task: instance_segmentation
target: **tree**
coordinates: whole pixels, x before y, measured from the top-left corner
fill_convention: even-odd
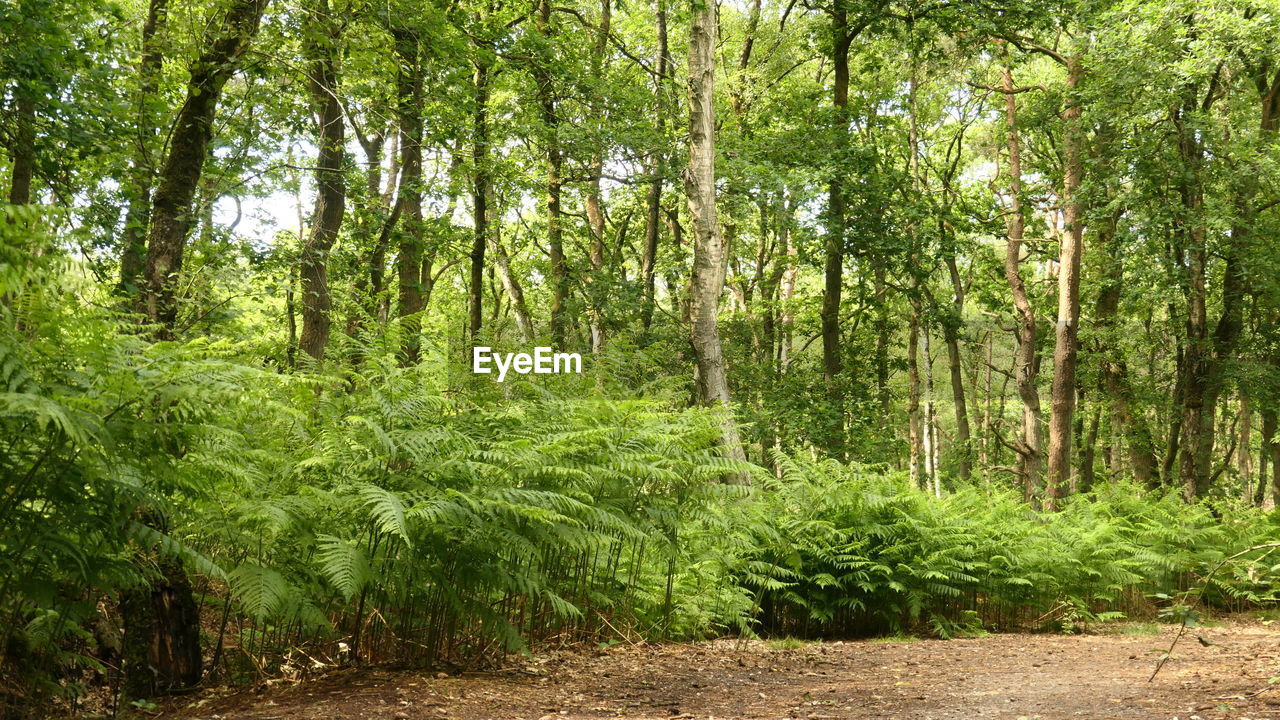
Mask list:
[[[689,163],[685,173],[685,186],[694,237],[693,272],[690,287],[690,337],[696,363],[698,392],[701,403],[719,409],[723,414],[721,443],[728,457],[738,460],[745,459],[732,409],[725,361],[718,326],[719,299],[724,285],[724,246],[716,211],[715,164],[715,68],[714,51],[717,33],[716,8],[709,1],[694,5],[690,26],[688,63]]]
[[[1012,295],[1017,324],[1017,351],[1014,374],[1016,378],[1018,394],[1022,402],[1021,437],[1015,442],[1014,449],[1018,457],[1018,472],[1024,488],[1024,496],[1029,503],[1035,500],[1042,478],[1042,439],[1040,398],[1037,383],[1039,360],[1037,345],[1037,319],[1021,270],[1025,219],[1023,215],[1021,143],[1019,130],[1016,95],[1029,89],[1015,87],[1011,66],[1003,66],[1000,90],[1004,97],[1006,134],[1009,207],[1007,212],[1004,274]]]
[[[151,218],[147,238],[147,255],[145,269],[144,309],[149,321],[159,325],[158,338],[173,338],[178,313],[177,280],[182,269],[183,253],[193,219],[193,200],[203,169],[213,131],[213,121],[224,86],[237,69],[254,36],[269,0],[230,0],[219,15],[200,55],[190,66],[186,97],[174,123],[167,156],[159,175],[159,183],[152,201]]]
[[[150,0],[141,35],[141,50],[138,71],[138,89],[135,101],[136,111],[136,133],[129,188],[129,205],[126,211],[122,254],[120,264],[120,291],[135,298],[139,292],[146,261],[146,241],[150,219],[152,186],[155,174],[152,158],[154,140],[158,129],[155,106],[163,60],[163,53],[160,42],[168,17],[168,0]]]
[[[1080,275],[1083,252],[1084,223],[1081,187],[1084,172],[1082,111],[1080,98],[1076,94],[1084,72],[1081,58],[1077,56],[1063,58],[1067,74],[1066,86],[1067,98],[1063,116],[1065,124],[1063,135],[1064,174],[1063,185],[1063,234],[1059,253],[1058,312],[1055,333],[1053,384],[1051,390],[1051,414],[1049,426],[1048,471],[1048,506],[1051,510],[1066,493],[1070,482],[1073,417],[1077,395],[1076,376],[1079,320],[1080,316]]]
[[[310,234],[301,252],[299,263],[303,309],[299,347],[318,362],[323,360],[329,336],[331,301],[327,269],[328,257],[341,227],[345,209],[345,130],[338,77],[338,58],[340,51],[341,23],[333,16],[327,0],[316,0],[307,20],[311,30],[306,37],[307,45],[309,85],[316,116],[318,157],[315,176],[317,193]]]

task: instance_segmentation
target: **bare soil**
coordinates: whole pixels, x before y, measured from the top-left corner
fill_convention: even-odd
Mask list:
[[[1280,720],[1280,683],[1268,683],[1280,673],[1280,627],[1240,621],[1189,631],[1153,683],[1148,681],[1161,651],[1168,647],[1176,628],[1161,625],[1158,635],[1131,625],[1087,635],[1009,634],[970,639],[815,643],[784,650],[763,642],[724,640],[690,644],[630,645],[523,660],[503,671],[455,675],[348,668],[293,685],[183,699],[165,718],[300,720],[383,718],[390,720],[573,719],[778,718],[906,720],[1000,718],[1032,720],[1134,718],[1205,720],[1220,718]],[[1197,634],[1214,644],[1199,644]]]

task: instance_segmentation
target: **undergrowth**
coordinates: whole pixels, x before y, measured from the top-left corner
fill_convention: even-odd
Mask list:
[[[717,417],[667,397],[640,397],[588,377],[558,386],[513,382],[493,398],[450,379],[437,360],[406,368],[378,345],[347,339],[349,365],[286,374],[254,362],[244,346],[228,342],[148,343],[110,305],[75,302],[88,285],[57,258],[18,250],[0,266],[0,423],[5,494],[0,501],[0,601],[4,638],[0,688],[7,712],[19,713],[58,697],[71,704],[91,687],[107,687],[123,701],[165,688],[140,686],[125,671],[141,662],[129,639],[150,630],[121,608],[163,593],[192,598],[206,682],[300,676],[341,664],[393,661],[417,665],[475,665],[540,644],[765,634],[787,647],[806,638],[909,633],[948,637],[1028,626],[1067,631],[1122,617],[1141,618],[1176,600],[1222,558],[1280,535],[1277,515],[1228,503],[1192,504],[1118,480],[1071,498],[1057,514],[1035,513],[1010,489],[977,483],[938,498],[913,487],[901,473],[777,453],[770,469],[726,461],[717,450]],[[1231,610],[1273,601],[1280,565],[1249,557],[1218,572],[1202,602]],[[743,472],[753,477],[751,488],[718,481]]]

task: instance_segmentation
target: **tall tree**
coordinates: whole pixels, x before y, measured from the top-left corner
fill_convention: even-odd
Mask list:
[[[150,0],[141,35],[141,55],[138,70],[138,88],[135,100],[135,119],[136,127],[131,168],[127,190],[129,204],[126,212],[120,274],[120,290],[128,295],[136,295],[140,288],[146,260],[146,240],[150,218],[152,189],[154,178],[154,164],[152,157],[154,138],[159,128],[155,108],[163,60],[163,53],[160,40],[168,18],[168,0]]]
[[[716,6],[708,0],[694,0],[689,37],[688,72],[689,135],[688,145],[689,163],[685,173],[685,187],[694,237],[692,278],[690,285],[690,336],[697,367],[697,381],[701,402],[722,410],[722,444],[728,457],[746,460],[733,414],[725,361],[718,326],[719,299],[724,285],[724,244],[716,210],[715,115],[715,50],[717,33]]]
[[[172,338],[178,311],[176,284],[182,268],[184,248],[194,214],[193,201],[203,170],[213,132],[213,121],[224,86],[237,69],[254,36],[269,0],[230,0],[218,17],[200,55],[190,66],[186,97],[173,127],[167,155],[153,200],[147,244],[145,275],[144,309],[150,321],[159,325],[158,338]]]
[[[543,43],[542,51],[534,66],[537,100],[541,114],[544,136],[543,140],[547,166],[545,185],[547,220],[547,243],[549,255],[552,296],[550,308],[550,325],[553,347],[564,350],[567,330],[567,315],[568,273],[564,251],[562,199],[564,154],[561,145],[555,81],[555,76],[550,66],[554,31],[551,16],[552,8],[550,0],[537,0],[536,15],[536,27]]]
[[[842,369],[839,316],[843,286],[844,258],[846,235],[846,207],[843,169],[838,164],[832,170],[828,185],[828,201],[824,248],[824,288],[821,316],[823,375],[833,420],[830,427],[832,447],[839,453],[844,439],[844,409],[837,379]],[[832,91],[835,158],[843,158],[849,141],[849,50],[860,29],[850,29],[848,9],[838,0],[830,8],[832,37],[833,87]]]
[[[302,297],[302,327],[298,347],[317,361],[323,360],[330,333],[331,294],[328,285],[328,256],[337,238],[344,216],[346,196],[344,165],[346,140],[342,106],[339,98],[338,61],[342,28],[339,19],[333,16],[328,0],[313,0],[308,19],[309,27],[304,46],[308,59],[309,90],[316,118],[318,155],[315,176],[317,192],[310,233],[300,253],[299,274]]]
[[[1084,71],[1080,56],[1062,58],[1067,72],[1063,138],[1064,173],[1062,197],[1064,226],[1059,254],[1057,322],[1055,332],[1054,371],[1051,392],[1047,486],[1048,490],[1047,507],[1052,510],[1059,499],[1065,495],[1070,481],[1073,419],[1077,392],[1076,377],[1080,299],[1080,274],[1083,251],[1083,198],[1080,190],[1084,172],[1082,110],[1079,87]]]
[[[490,131],[489,127],[490,67],[485,59],[478,59],[475,63],[473,78],[474,93],[472,115],[472,160],[473,166],[472,189],[473,215],[473,240],[470,254],[469,311],[469,338],[474,344],[477,340],[483,323],[483,282],[485,267],[485,253],[488,240],[489,209],[491,189],[491,171],[488,166],[489,160]]]
[[[1019,131],[1016,95],[1029,89],[1015,87],[1011,67],[1006,64],[1003,69],[1000,91],[1004,95],[1007,153],[1007,166],[1009,204],[1006,226],[1007,241],[1004,268],[1005,279],[1009,286],[1015,308],[1017,347],[1014,373],[1022,406],[1021,436],[1013,446],[1018,456],[1018,468],[1027,501],[1032,502],[1036,498],[1042,478],[1042,447],[1041,408],[1037,379],[1039,368],[1039,355],[1037,347],[1037,320],[1021,270],[1025,221],[1022,194],[1021,140]]]
[[[644,243],[640,271],[643,285],[641,320],[643,329],[647,332],[651,326],[655,302],[655,279],[662,210],[662,197],[665,169],[665,157],[662,147],[666,125],[666,114],[664,110],[664,81],[669,73],[667,27],[667,17],[665,0],[655,0],[656,45],[654,61],[655,69],[653,74],[654,98],[656,107],[655,118],[657,141],[649,151],[646,163],[646,171],[649,175],[646,196],[646,217]]]
[[[421,321],[419,314],[425,307],[425,296],[422,284],[423,244],[423,124],[422,111],[423,85],[420,37],[418,28],[398,26],[392,28],[397,63],[397,122],[399,129],[400,173],[397,201],[401,225],[396,263],[398,286],[397,314],[401,321],[401,347],[405,363],[414,364],[420,359]]]

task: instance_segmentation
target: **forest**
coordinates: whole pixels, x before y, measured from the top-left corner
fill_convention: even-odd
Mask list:
[[[0,717],[155,715],[171,697],[391,666],[460,673],[559,648],[732,639],[794,643],[878,636],[960,638],[1029,631],[1075,634],[1117,622],[1152,621],[1167,639],[1212,615],[1269,612],[1280,582],[1280,2],[1272,0],[435,0],[0,0],[0,713]],[[577,354],[580,372],[477,372],[472,360],[483,352]]]

